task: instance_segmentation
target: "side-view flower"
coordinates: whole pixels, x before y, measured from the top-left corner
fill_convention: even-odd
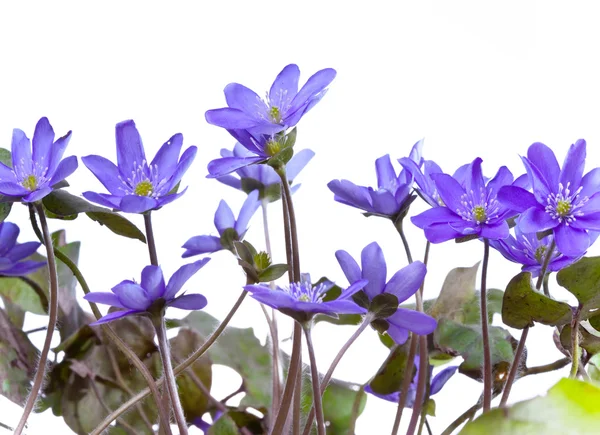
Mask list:
[[[196,262],[185,265],[176,271],[166,285],[161,268],[157,266],[147,266],[143,269],[140,284],[130,280],[125,280],[112,288],[110,292],[91,292],[83,297],[90,302],[110,305],[123,310],[111,312],[92,324],[97,325],[121,318],[125,316],[147,313],[150,308],[172,307],[188,310],[198,310],[204,308],[208,302],[202,294],[185,294],[176,296],[186,282],[211,259],[205,258]],[[162,306],[157,307],[157,303]]]
[[[50,193],[55,186],[74,172],[78,166],[77,159],[74,155],[61,160],[71,137],[71,131],[55,141],[55,133],[47,118],[43,117],[37,122],[32,142],[21,129],[14,129],[11,143],[12,163],[12,169],[0,162],[0,194],[4,195],[13,201],[22,201],[28,203],[39,201]]]
[[[23,276],[35,271],[44,266],[47,263],[37,261],[23,260],[31,255],[38,249],[41,244],[37,242],[28,242],[19,244],[16,242],[20,231],[19,227],[15,224],[10,222],[0,222],[0,276]]]
[[[83,196],[88,200],[113,209],[131,213],[142,213],[159,208],[175,200],[185,193],[185,189],[178,193],[174,193],[181,179],[195,158],[197,149],[194,145],[187,148],[179,158],[183,142],[183,136],[179,133],[171,137],[159,150],[152,162],[148,164],[141,138],[133,120],[128,120],[116,124],[117,166],[106,158],[95,155],[82,157],[82,161],[106,188],[110,193],[83,192]]]

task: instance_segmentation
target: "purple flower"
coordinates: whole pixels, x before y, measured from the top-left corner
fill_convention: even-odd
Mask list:
[[[417,292],[425,277],[426,267],[421,261],[416,261],[396,272],[386,284],[387,272],[386,262],[381,247],[374,241],[362,250],[361,259],[362,271],[354,259],[344,250],[336,251],[336,257],[345,275],[349,282],[354,282],[361,279],[368,280],[368,284],[364,288],[364,293],[369,302],[384,293],[395,295],[399,305]],[[408,336],[408,330],[420,335],[426,335],[434,331],[437,325],[436,320],[428,315],[420,312],[398,307],[395,313],[384,319],[389,326],[386,331],[396,343],[401,344],[405,342]]]
[[[176,271],[166,285],[161,268],[157,266],[147,266],[143,269],[140,284],[126,279],[111,289],[112,292],[91,292],[83,297],[90,302],[104,304],[123,309],[125,311],[116,311],[108,314],[90,325],[101,324],[129,315],[146,313],[154,305],[160,302],[167,306],[188,310],[198,310],[204,308],[208,302],[202,294],[186,294],[176,297],[176,295],[187,281],[211,259],[205,258],[196,262],[185,265]]]
[[[242,206],[237,221],[235,218],[232,211],[225,201],[221,200],[214,217],[214,223],[221,237],[203,235],[190,238],[182,247],[186,250],[182,256],[184,258],[196,255],[215,252],[224,249],[233,249],[232,243],[234,240],[241,241],[247,231],[249,222],[251,218],[260,205],[259,194],[258,189],[249,194]]]
[[[521,214],[520,223],[522,231],[527,233],[553,230],[558,251],[568,257],[579,257],[588,249],[592,241],[587,231],[600,231],[600,168],[596,168],[584,175],[586,144],[585,140],[578,140],[575,144],[571,145],[561,169],[553,151],[543,143],[535,143],[529,147],[527,157],[522,157],[534,193],[515,186],[502,188],[499,197],[500,201]]]
[[[270,202],[277,200],[280,196],[280,178],[272,167],[265,165],[260,165],[256,164],[240,168],[235,171],[237,177],[233,175],[227,175],[217,178],[217,180],[236,189],[241,190],[248,193],[256,189],[260,192],[259,197]],[[295,154],[286,166],[286,174],[290,184],[296,178],[299,173],[314,156],[314,152],[308,148]],[[238,142],[234,147],[233,151],[226,149],[221,149],[221,156],[224,158],[245,158],[253,155],[249,151]],[[292,194],[300,187],[299,183],[291,188]]]
[[[275,79],[265,100],[261,99],[256,93],[241,84],[233,83],[226,86],[224,90],[226,101],[229,107],[207,111],[205,116],[208,123],[230,130],[247,130],[254,135],[266,134],[273,135],[296,125],[304,114],[308,112],[326,94],[326,88],[336,76],[336,71],[330,68],[324,69],[319,71],[309,78],[305,85],[298,92],[298,87],[300,72],[298,66],[294,64],[290,64],[283,69]]]
[[[93,155],[83,157],[82,160],[87,167],[100,181],[111,194],[84,192],[82,196],[91,201],[110,208],[132,213],[142,213],[159,208],[173,201],[183,194],[185,190],[179,193],[172,193],[191,164],[198,149],[194,146],[187,148],[179,160],[179,156],[183,142],[183,136],[178,133],[171,137],[159,150],[152,162],[148,164],[140,135],[133,120],[129,120],[116,124],[117,161],[118,167],[104,157]]]
[[[414,179],[414,181],[418,187],[416,190],[419,195],[424,200],[432,207],[438,207],[444,205],[439,194],[432,178],[432,174],[442,174],[443,172],[439,165],[433,161],[425,159],[422,163],[423,169],[412,159],[404,157],[398,160],[403,167]],[[460,179],[464,174],[465,170],[468,165],[465,165],[456,171],[453,177],[456,180],[464,187],[464,179]]]
[[[11,149],[12,155],[12,169],[0,162],[0,193],[15,200],[19,200],[27,203],[38,201],[48,195],[56,185],[74,172],[78,168],[77,158],[73,155],[61,161],[62,157],[71,137],[71,130],[64,136],[54,141],[55,134],[47,118],[43,117],[38,122],[35,128],[32,145],[29,139],[21,129],[13,129]]]
[[[8,222],[0,222],[0,276],[24,276],[44,266],[46,262],[30,261],[21,261],[34,253],[41,244],[37,242],[28,242],[20,244],[16,243],[20,230],[16,224]]]
[[[324,314],[335,318],[339,314],[361,314],[366,313],[365,309],[359,306],[349,298],[366,285],[367,281],[359,279],[341,293],[337,299],[328,301],[323,301],[326,294],[335,284],[327,281],[314,286],[308,281],[293,283],[286,287],[277,286],[274,291],[266,284],[245,286],[244,290],[248,291],[254,299],[287,315],[302,323],[307,321],[317,314]]]
[[[523,233],[519,219],[515,228],[515,236],[510,235],[508,238],[501,240],[491,240],[490,245],[501,253],[504,257],[513,262],[524,265],[521,270],[531,272],[533,277],[538,277],[545,259],[552,244],[553,239],[553,235],[548,235],[539,240],[536,233]],[[578,260],[579,257],[569,257],[562,254],[554,247],[547,270],[555,272]]]
[[[466,168],[463,185],[456,179],[446,174],[440,173],[431,174],[435,186],[444,205],[430,209],[412,218],[411,221],[418,227],[424,229],[426,239],[432,243],[438,243],[464,236],[471,235],[491,239],[502,239],[509,236],[509,227],[505,220],[515,214],[513,210],[507,207],[497,200],[497,195],[500,188],[513,182],[513,175],[505,166],[501,167],[494,178],[486,183],[481,170],[482,158],[477,158]]]
[[[442,369],[431,381],[430,394],[432,396],[440,392],[446,383],[455,373],[458,367],[459,366],[452,366]],[[420,358],[417,354],[414,359],[415,372],[409,388],[405,407],[413,408],[415,400],[419,373],[419,366]],[[370,385],[366,385],[365,391],[382,399],[395,403],[399,403],[400,391],[388,394],[379,394],[373,391]],[[433,371],[433,366],[429,364],[430,378]]]

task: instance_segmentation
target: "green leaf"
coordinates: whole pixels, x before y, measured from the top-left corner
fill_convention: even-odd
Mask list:
[[[24,310],[40,315],[46,314],[47,298],[47,292],[39,294],[28,284],[19,278],[11,277],[2,277],[0,280],[0,294],[9,301]]]
[[[394,393],[400,390],[406,368],[410,344],[408,339],[407,342],[402,345],[394,347],[369,384],[375,393],[386,395]]]
[[[584,257],[575,263],[559,271],[557,275],[557,280],[558,284],[565,288],[576,297],[579,302],[583,305],[581,313],[581,318],[586,319],[591,313],[600,307],[600,257]]]
[[[600,353],[593,355],[589,362],[588,366],[586,367],[588,374],[593,382],[600,385]]]
[[[337,381],[329,384],[325,391],[322,399],[323,403],[324,419],[328,423],[327,430],[327,434],[332,435],[337,435],[348,434],[349,425],[353,406],[357,394],[361,394],[358,412],[359,416],[366,405],[367,397],[366,393],[354,385]]]
[[[588,435],[594,435],[598,433],[598,423],[600,419],[600,388],[589,383],[573,379],[562,379],[543,396],[517,403],[508,408],[503,409],[497,408],[490,411],[464,427],[460,435],[563,435],[567,434]]]
[[[262,271],[259,275],[260,282],[268,282],[273,281],[281,277],[287,272],[288,268],[287,264],[274,264]]]
[[[479,262],[471,267],[461,267],[451,270],[447,275],[439,295],[432,307],[429,314],[437,319],[444,318],[449,318],[453,320],[461,321],[463,306],[474,298],[477,272],[478,272]]]
[[[600,338],[591,334],[581,325],[578,329],[579,335],[579,346],[587,351],[590,355],[599,354],[600,352]],[[572,342],[571,338],[572,328],[570,324],[565,324],[560,333],[560,342],[564,349],[571,352]]]
[[[192,421],[196,418],[201,417],[208,410],[209,398],[198,385],[200,382],[209,392],[211,387],[212,375],[211,361],[208,355],[202,355],[191,367],[191,373],[189,368],[176,379],[182,405],[187,421]],[[204,341],[198,332],[190,328],[181,328],[177,336],[170,340],[173,360],[178,363],[182,362],[185,358],[202,345]]]
[[[96,212],[87,212],[86,215],[91,219],[105,226],[115,234],[128,238],[140,240],[141,242],[146,243],[146,239],[143,233],[131,222],[120,214],[109,211],[98,211]]]
[[[0,148],[0,162],[7,166],[7,167],[12,168],[12,159],[11,152],[8,150],[4,148]]]
[[[480,325],[463,325],[448,319],[441,319],[434,334],[434,341],[437,348],[451,355],[461,355],[465,361],[458,367],[460,372],[480,382],[482,378],[483,356],[483,343]],[[506,372],[513,360],[513,350],[516,345],[515,341],[507,330],[492,326],[489,330],[492,368],[499,380],[504,379],[500,374]]]
[[[12,208],[12,202],[0,202],[0,222],[2,222],[6,220],[10,213]]]
[[[502,318],[504,323],[512,328],[522,329],[529,326],[533,326],[535,322],[553,326],[560,325],[570,322],[571,318],[571,309],[568,304],[554,300],[535,290],[531,280],[531,273],[527,272],[521,272],[511,279],[504,294],[502,310]]]
[[[232,418],[228,415],[224,413],[209,429],[207,435],[238,435],[238,428],[236,424]]]

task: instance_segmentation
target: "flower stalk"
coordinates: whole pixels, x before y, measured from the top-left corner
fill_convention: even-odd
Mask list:
[[[315,354],[311,336],[311,324],[304,324],[303,327],[306,339],[310,361],[313,396],[313,402],[315,410],[317,423],[317,435],[325,435],[325,427],[322,404],[321,391],[318,369],[317,368]]]
[[[43,235],[43,240],[47,255],[49,279],[50,279],[49,302],[48,312],[49,317],[44,344],[40,356],[36,373],[33,382],[31,392],[27,399],[22,416],[14,432],[15,435],[19,435],[23,432],[28,418],[33,409],[44,380],[46,369],[46,365],[53,335],[58,317],[58,279],[53,246],[43,206],[37,201],[34,206],[39,216]]]
[[[151,265],[158,266],[158,260],[156,246],[152,224],[151,217],[151,210],[143,214],[145,227],[147,245],[148,247]]]
[[[491,351],[489,338],[488,323],[487,298],[487,272],[489,260],[489,239],[483,238],[484,248],[484,254],[483,258],[480,294],[481,292],[480,303],[483,349],[483,382],[484,386],[483,397],[483,413],[487,412],[491,408],[492,388],[492,376]]]
[[[579,367],[579,361],[581,357],[581,353],[579,345],[579,325],[583,304],[580,302],[571,323],[571,344],[572,366],[570,372],[570,378],[576,378],[578,373]]]

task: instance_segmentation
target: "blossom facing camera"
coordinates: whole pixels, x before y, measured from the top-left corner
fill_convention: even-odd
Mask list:
[[[205,258],[196,262],[185,265],[176,271],[166,285],[161,268],[157,266],[147,266],[143,269],[140,284],[130,280],[125,280],[112,288],[110,292],[91,292],[84,296],[87,301],[111,306],[122,309],[108,314],[90,325],[106,323],[129,315],[150,314],[149,309],[172,307],[188,310],[198,310],[204,308],[207,304],[206,298],[200,294],[187,294],[177,295],[185,283],[211,259]]]
[[[424,230],[427,240],[432,243],[438,243],[457,238],[471,235],[491,239],[503,239],[509,236],[509,229],[506,219],[514,215],[515,211],[498,200],[498,193],[501,187],[513,184],[513,174],[504,166],[500,168],[494,178],[486,182],[483,176],[481,168],[482,158],[476,158],[464,171],[460,170],[460,181],[444,173],[432,173],[430,176],[434,182],[442,205],[432,208],[410,219],[418,227]]]
[[[128,120],[116,124],[117,165],[103,157],[95,155],[83,157],[82,161],[106,188],[110,193],[83,192],[83,196],[87,199],[103,206],[129,213],[143,213],[151,210],[155,210],[179,198],[185,191],[174,193],[175,189],[183,176],[194,160],[197,150],[196,146],[189,146],[179,158],[183,142],[183,136],[179,133],[171,137],[160,149],[150,164],[146,159],[145,153],[141,138],[133,120]]]
[[[304,281],[290,284],[285,287],[277,286],[274,291],[267,285],[248,285],[243,288],[249,292],[254,299],[291,317],[301,323],[308,322],[315,314],[324,314],[336,318],[340,314],[363,314],[367,311],[358,305],[349,298],[366,285],[368,281],[359,279],[346,289],[334,300],[324,301],[326,294],[335,284],[327,281],[313,286],[310,282]]]
[[[522,157],[533,193],[516,186],[505,187],[500,191],[499,200],[521,213],[520,225],[523,232],[530,233],[552,230],[558,251],[568,257],[580,257],[597,237],[590,232],[600,231],[600,168],[595,168],[583,176],[586,156],[586,142],[581,139],[570,146],[561,169],[553,151],[543,143],[535,143],[530,146],[526,157]]]
[[[241,241],[248,229],[248,225],[250,220],[260,205],[259,194],[258,189],[249,194],[241,208],[240,212],[236,221],[231,209],[225,201],[221,200],[214,217],[214,223],[220,237],[203,235],[191,237],[182,247],[186,250],[182,256],[184,258],[202,254],[210,253],[219,251],[223,249],[233,249],[232,241]]]
[[[377,300],[386,294],[396,296],[398,305],[416,293],[425,278],[426,272],[426,267],[420,260],[412,263],[395,273],[393,277],[386,283],[387,275],[387,267],[381,248],[375,241],[363,249],[361,255],[361,268],[348,252],[339,249],[335,254],[341,269],[350,283],[362,279],[369,281],[361,295],[365,300],[366,307],[371,311],[374,305],[378,305]],[[408,337],[408,332],[411,331],[419,335],[427,335],[435,330],[437,323],[433,317],[420,312],[399,307],[395,305],[394,309],[383,317],[377,319],[379,325],[383,324],[387,326],[386,331],[396,343],[401,344],[405,342]]]
[[[274,135],[296,125],[302,117],[306,113],[320,101],[327,91],[327,86],[332,82],[336,75],[336,70],[329,68],[323,69],[311,76],[302,88],[298,90],[300,74],[299,67],[293,63],[285,67],[276,78],[264,100],[249,88],[237,83],[231,83],[225,87],[224,92],[228,107],[206,111],[205,118],[208,123],[230,130],[246,130],[253,135]]]
[[[37,242],[29,242],[18,244],[16,241],[20,232],[19,228],[16,224],[8,222],[0,222],[0,276],[9,276],[14,277],[23,276],[33,272],[44,266],[47,263],[36,261],[22,261],[26,258],[33,254],[41,244]]]
[[[12,169],[0,162],[0,194],[8,197],[15,201],[29,203],[41,200],[51,192],[55,186],[74,172],[78,166],[77,158],[72,156],[62,159],[63,155],[71,137],[71,131],[55,141],[55,133],[47,118],[43,117],[38,122],[35,128],[32,142],[21,129],[13,129],[11,148],[12,158]]]

